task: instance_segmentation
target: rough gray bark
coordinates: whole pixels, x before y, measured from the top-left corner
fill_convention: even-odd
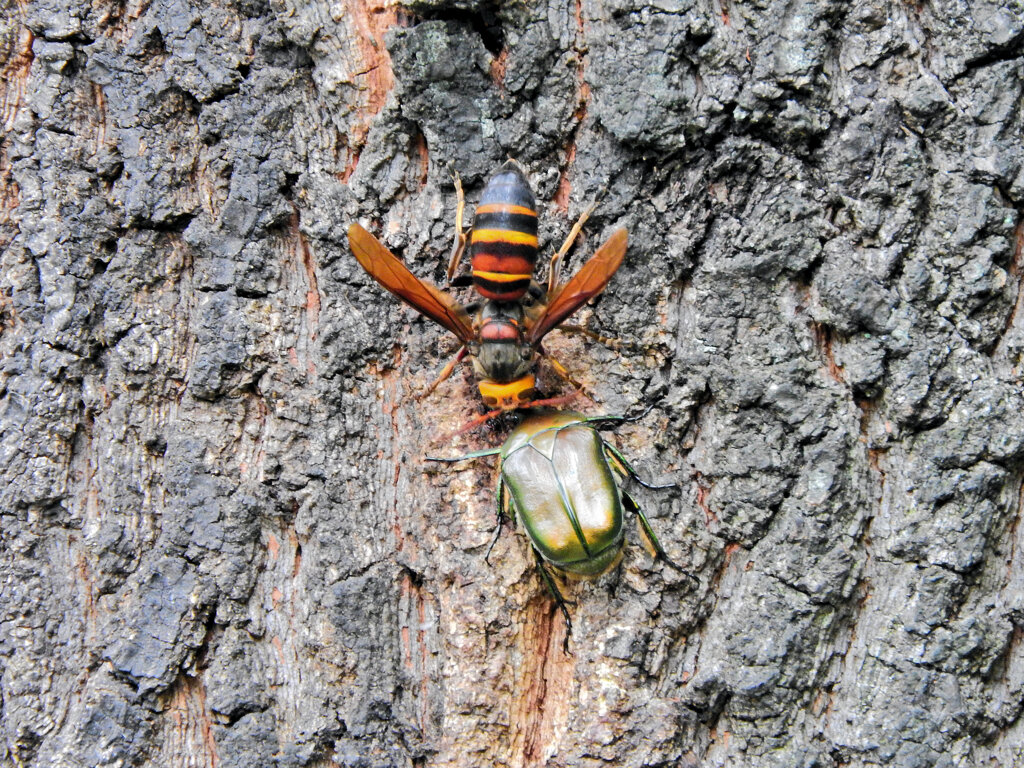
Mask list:
[[[1019,0],[803,0],[477,3],[271,2],[4,0],[0,335],[1,766],[66,766],[1007,766],[1024,763],[1024,551],[1020,523],[1024,442],[1022,270],[1024,7]],[[361,217],[420,274],[440,280],[452,232],[453,170],[461,172],[471,204],[487,174],[509,154],[528,166],[542,207],[542,239],[549,254],[582,208],[605,190],[574,265],[616,225],[630,227],[631,250],[589,322],[639,345],[619,353],[552,333],[550,346],[601,401],[589,413],[655,410],[617,438],[647,477],[681,483],[681,492],[639,494],[669,553],[700,577],[700,588],[650,559],[632,530],[623,565],[605,578],[568,586],[576,626],[569,657],[561,653],[562,628],[520,535],[505,533],[487,567],[482,556],[493,527],[493,466],[428,467],[422,455],[496,444],[501,427],[437,447],[431,440],[477,413],[478,399],[465,371],[422,402],[414,399],[454,347],[453,340],[378,289],[348,254],[343,229]]]

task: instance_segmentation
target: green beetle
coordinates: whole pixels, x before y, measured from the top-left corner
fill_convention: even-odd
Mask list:
[[[618,482],[627,476],[650,488],[668,488],[644,483],[619,451],[603,439],[594,425],[625,421],[620,417],[588,417],[573,411],[530,410],[501,447],[474,452],[457,458],[426,457],[432,461],[454,462],[490,455],[500,456],[500,478],[497,490],[498,526],[486,557],[498,539],[504,514],[512,508],[530,539],[538,561],[538,567],[567,623],[566,644],[571,633],[571,621],[566,603],[544,563],[578,577],[595,577],[611,569],[621,558],[623,541],[623,506],[635,513],[658,558],[674,569],[694,578],[668,558],[642,510]]]

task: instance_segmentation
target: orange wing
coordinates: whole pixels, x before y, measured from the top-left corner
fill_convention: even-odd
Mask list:
[[[418,278],[393,254],[378,240],[358,223],[353,223],[348,230],[349,245],[355,258],[371,277],[392,293],[421,313],[449,330],[465,343],[474,340],[475,336],[468,314],[450,297],[432,285]]]
[[[527,334],[527,340],[532,344],[538,343],[543,336],[575,312],[581,305],[604,289],[621,264],[626,251],[628,236],[626,229],[618,229],[611,236],[569,281],[549,298],[549,302],[538,319],[530,328]]]

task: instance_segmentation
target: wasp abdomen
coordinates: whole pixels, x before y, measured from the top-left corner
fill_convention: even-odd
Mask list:
[[[527,180],[515,163],[509,161],[487,183],[476,211],[470,242],[473,282],[480,294],[485,298],[497,301],[515,301],[522,297],[529,287],[537,255],[537,215],[534,196]]]

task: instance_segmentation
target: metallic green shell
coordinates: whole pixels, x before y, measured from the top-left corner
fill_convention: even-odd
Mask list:
[[[547,561],[561,569],[582,575],[598,575],[614,564],[621,549],[623,535],[621,498],[616,478],[605,456],[603,440],[597,430],[583,422],[584,417],[574,412],[546,412],[529,416],[509,437],[502,449],[502,479],[511,494],[519,519],[536,548]]]

